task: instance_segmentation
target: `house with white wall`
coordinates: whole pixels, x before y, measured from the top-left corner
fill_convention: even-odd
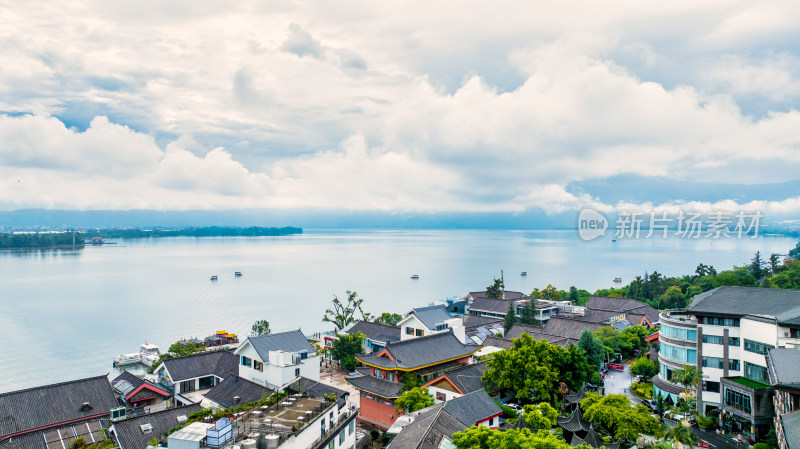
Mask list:
[[[154,371],[159,381],[173,388],[174,399],[177,405],[186,405],[202,401],[202,394],[215,386],[230,374],[237,372],[237,357],[229,351],[221,350],[207,351],[187,356],[168,359],[164,360]]]
[[[278,389],[299,377],[304,377],[318,381],[320,377],[320,357],[300,330],[257,336],[247,337],[234,352],[238,359],[238,373],[241,378],[264,386],[271,389]]]
[[[465,342],[466,334],[462,319],[459,317],[454,317],[447,311],[447,307],[443,305],[436,305],[412,309],[398,324],[401,331],[400,337],[402,341],[414,338],[445,332],[452,330],[454,334],[461,342]]]

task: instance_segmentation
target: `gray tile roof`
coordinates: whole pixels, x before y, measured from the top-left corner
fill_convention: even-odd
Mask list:
[[[164,411],[143,415],[139,417],[127,419],[114,423],[114,433],[121,449],[145,449],[148,445],[148,441],[155,437],[161,437],[172,428],[178,425],[177,417],[183,415],[187,416],[191,413],[201,410],[200,404],[191,404],[191,405],[169,409]],[[143,433],[140,426],[148,423],[152,426],[153,430],[149,433]]]
[[[238,373],[238,362],[239,358],[231,352],[224,350],[217,350],[213,351],[202,352],[189,356],[167,359],[163,363],[170,374],[172,382],[178,382],[183,380],[214,375],[220,378],[224,378],[233,373]]]
[[[68,445],[72,440],[66,435],[72,435],[73,429],[78,432],[85,433],[83,436],[87,444],[100,441],[98,434],[98,439],[93,441],[94,435],[90,433],[87,424],[95,425],[97,423],[105,429],[110,422],[108,419],[99,419],[95,419],[73,422],[39,431],[35,431],[12,437],[0,440],[0,449],[48,449],[46,441],[47,435],[52,435],[56,430],[60,431]],[[52,442],[51,447],[61,443]]]
[[[121,373],[111,381],[112,388],[117,382],[123,381],[127,381],[134,389],[145,383],[145,380],[127,371],[124,371]]]
[[[439,333],[388,344],[385,349],[392,357],[394,361],[385,356],[381,357],[374,355],[356,355],[357,360],[369,365],[374,365],[389,369],[412,370],[422,367],[468,356],[477,351],[480,347],[476,345],[467,345],[459,341],[452,331]]]
[[[576,407],[570,415],[566,417],[557,417],[557,422],[559,426],[566,431],[573,432],[582,431],[580,432],[588,431],[590,427],[589,423],[583,420],[580,407]]]
[[[800,411],[796,411],[788,414],[781,415],[781,423],[783,427],[785,438],[789,449],[800,449]]]
[[[512,346],[512,341],[508,339],[503,338],[499,338],[490,336],[486,338],[483,342],[483,347],[492,346],[507,349]]]
[[[226,408],[231,408],[237,405],[258,401],[262,398],[265,393],[268,396],[272,394],[273,390],[241,378],[235,374],[231,374],[203,396],[207,399]],[[233,398],[238,396],[240,398],[237,403]]]
[[[484,389],[486,385],[481,379],[484,372],[487,368],[486,361],[464,366],[443,374],[452,382],[465,394]]]
[[[506,314],[511,301],[506,299],[498,299],[480,298],[474,300],[472,304],[469,307],[470,312],[475,311],[491,313],[502,315]]]
[[[382,342],[397,341],[401,341],[401,329],[397,326],[390,326],[382,324],[365,321],[359,321],[347,330],[347,334],[353,334],[357,332],[361,332],[370,340]]]
[[[317,353],[299,329],[293,331],[284,332],[252,337],[247,337],[247,339],[263,360],[268,360],[270,351],[281,350],[288,352],[298,352],[307,351],[310,357]]]
[[[502,413],[502,411],[499,406],[484,390],[480,389],[445,402],[444,410],[463,423],[472,426],[479,422]]]
[[[311,396],[316,397],[333,394],[338,398],[343,398],[349,395],[348,391],[340,389],[324,383],[303,377],[299,378],[299,387],[297,382],[293,382],[287,386],[287,389],[296,393],[306,393]]]
[[[399,383],[396,383],[370,376],[358,376],[360,377],[345,378],[346,381],[358,390],[373,394],[385,398],[393,399],[400,397],[403,385]]]
[[[598,449],[604,447],[607,449],[619,449],[619,441],[610,443],[605,443],[597,434],[591,426],[585,438],[580,438],[574,434],[570,443],[573,446],[577,446],[585,443],[594,448]]]
[[[504,338],[509,339],[519,338],[523,332],[529,335],[533,336],[538,333],[541,333],[543,327],[539,326],[534,326],[522,324],[517,323],[513,325],[505,335]]]
[[[768,372],[770,380],[773,386],[781,385],[796,388],[800,388],[800,350],[791,348],[770,348],[767,357]]]
[[[696,295],[692,300],[688,308],[688,312],[736,316],[757,315],[775,317],[779,323],[788,324],[800,324],[800,290],[777,289],[724,286]]]
[[[110,409],[117,406],[117,401],[107,377],[103,375],[0,394],[0,440],[8,435],[74,420],[87,419],[94,416],[110,413]],[[83,407],[83,403],[89,403],[89,407]]]
[[[589,329],[592,333],[604,325],[599,323],[584,321],[578,318],[568,318],[557,316],[550,318],[541,330],[541,334],[557,337],[566,338],[577,341],[580,337],[580,335],[584,329]]]
[[[452,439],[454,433],[465,430],[469,426],[463,423],[449,413],[440,405],[431,410],[420,415],[415,419],[413,423],[405,427],[392,441],[387,447],[387,449],[438,449],[443,438]]]
[[[485,326],[498,323],[502,324],[504,319],[500,318],[472,315],[464,315],[462,318],[463,324],[467,332],[468,332],[480,326]]]
[[[622,313],[629,314],[644,315],[650,323],[654,325],[658,322],[659,316],[658,310],[643,302],[634,299],[597,296],[591,296],[587,302],[586,307],[587,311],[591,310]]]
[[[503,299],[508,300],[516,300],[525,299],[529,297],[521,292],[505,290]],[[463,298],[469,300],[470,298],[473,300],[483,298],[487,298],[486,291],[479,291],[477,292],[470,292]]]
[[[453,318],[449,313],[446,306],[442,305],[435,306],[431,306],[415,308],[409,313],[415,315],[428,329],[435,330],[437,325],[441,324],[445,321]]]
[[[563,347],[567,347],[571,344],[577,344],[579,338],[574,338],[567,336],[548,333],[545,331],[547,324],[543,327],[519,324],[515,324],[506,335],[506,339],[518,338],[525,333],[538,340],[544,339],[551,344]],[[564,332],[572,336],[572,331],[568,329],[562,324],[557,326],[553,325],[550,326],[551,332]],[[597,329],[604,324],[599,323],[594,323]],[[555,316],[548,321],[554,321]],[[558,319],[567,319],[562,317],[558,317]],[[483,345],[488,345],[485,341]]]

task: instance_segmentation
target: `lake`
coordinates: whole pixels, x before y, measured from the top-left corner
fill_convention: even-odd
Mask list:
[[[737,240],[709,240],[651,239],[610,241],[610,237],[588,242],[581,241],[575,231],[528,231],[412,230],[348,231],[306,230],[305,234],[285,237],[177,238],[121,240],[116,244],[78,250],[0,251],[0,326],[6,341],[0,347],[0,392],[106,373],[114,373],[113,356],[136,351],[145,340],[165,349],[179,338],[204,337],[222,329],[245,336],[254,320],[267,319],[274,332],[300,328],[306,334],[332,328],[320,321],[334,294],[344,299],[349,288],[365,299],[365,310],[372,313],[391,312],[404,313],[415,306],[485,288],[504,269],[506,289],[526,292],[552,284],[562,290],[572,285],[591,291],[613,285],[612,278],[621,277],[625,283],[648,270],[670,275],[691,274],[700,262],[722,269],[746,263],[758,249],[765,258],[771,253],[786,254],[797,239],[779,236]],[[219,275],[219,281],[210,282],[210,275]],[[419,274],[420,280],[410,280],[411,274]],[[242,271],[243,277],[235,278],[234,271]]]

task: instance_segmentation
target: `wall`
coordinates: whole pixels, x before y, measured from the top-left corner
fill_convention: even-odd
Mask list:
[[[453,391],[451,389],[443,388],[435,384],[427,387],[428,391],[432,394],[435,399],[436,404],[443,402],[437,398],[437,393],[441,393],[445,395],[445,401],[448,401],[458,397],[463,396],[461,394]]]
[[[399,323],[401,330],[401,341],[411,339],[417,337],[416,332],[417,330],[421,330],[423,332],[423,336],[428,335],[429,331],[421,321],[413,315],[409,315],[409,316]],[[406,329],[410,328],[415,329],[415,335],[408,335]]]
[[[398,414],[393,405],[384,404],[375,401],[370,398],[366,397],[362,394],[360,398],[360,408],[359,413],[362,417],[371,422],[384,424],[387,429],[396,421]]]
[[[336,422],[341,415],[346,415],[348,409],[347,405],[340,410],[335,404],[333,407],[321,415],[301,432],[297,435],[284,442],[278,449],[306,449],[312,447],[312,444],[318,440],[321,434],[322,424],[325,423],[325,428],[330,429],[331,422],[329,418],[332,411],[334,414],[334,418],[332,422]],[[355,444],[356,440],[355,423],[351,433],[349,425],[344,427],[333,436],[334,448],[339,449],[348,449]],[[342,430],[345,434],[344,442],[340,445],[339,441],[339,434]]]
[[[257,352],[250,344],[246,344],[246,346],[237,348],[236,354],[239,358],[239,376],[247,380],[272,388],[283,386],[295,378],[295,369],[300,367],[300,375],[307,378],[318,381],[320,380],[320,358],[318,355],[302,360],[301,364],[282,367],[278,367],[264,362],[262,373],[251,367],[241,365],[241,357],[245,356],[257,361],[262,361]]]

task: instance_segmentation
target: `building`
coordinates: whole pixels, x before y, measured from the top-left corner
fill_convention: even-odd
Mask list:
[[[188,415],[201,410],[200,404],[192,404],[186,406],[182,406],[116,422],[110,427],[110,434],[115,440],[120,449],[146,449],[153,438],[161,440],[168,431],[186,421]]]
[[[670,381],[673,372],[687,365],[702,369],[705,378],[697,392],[698,410],[705,415],[720,413],[723,429],[728,432],[739,432],[755,440],[762,438],[772,425],[773,407],[770,403],[772,393],[765,354],[769,349],[779,347],[795,348],[800,346],[800,290],[790,290],[724,286],[696,295],[685,312],[662,313],[660,317],[659,344],[660,374],[653,379],[655,393],[673,402],[684,388]]]
[[[401,340],[406,340],[438,333],[447,333],[451,331],[463,342],[465,338],[465,330],[461,318],[451,316],[445,305],[437,305],[412,309],[397,325],[401,330]]]
[[[427,389],[434,398],[436,403],[445,402],[479,390],[484,391],[486,384],[481,379],[487,367],[485,361],[460,367],[447,372],[421,386]]]
[[[161,383],[167,385],[172,389],[175,405],[185,405],[202,402],[202,394],[215,386],[229,375],[237,373],[238,369],[237,358],[233,353],[223,350],[201,352],[189,356],[166,359],[153,371]]]
[[[320,371],[320,358],[305,336],[298,330],[280,333],[247,337],[234,352],[238,359],[238,373],[240,377],[271,389],[278,389],[300,376],[319,381]]]
[[[386,347],[388,342],[395,342],[401,340],[401,328],[398,326],[392,326],[366,321],[358,321],[341,332],[344,336],[360,332],[365,335],[364,350],[366,354],[370,354],[374,352],[379,352]]]
[[[169,389],[145,380],[126,371],[124,371],[114,379],[111,383],[113,390],[117,394],[118,400],[124,404],[123,410],[115,409],[112,413],[111,418],[112,420],[126,416],[148,413],[165,409],[169,407],[172,394]]]
[[[213,408],[233,408],[242,404],[248,404],[262,399],[271,395],[274,391],[262,385],[261,385],[240,377],[238,374],[231,374],[204,395],[203,405]]]
[[[800,449],[800,349],[774,348],[768,351],[767,358],[767,365],[770,382],[775,391],[775,395],[773,399],[774,409],[774,415],[773,422],[780,449]]]
[[[584,317],[586,321],[605,322],[613,322],[626,321],[631,325],[643,325],[649,327],[654,327],[658,325],[659,313],[655,308],[643,302],[634,299],[598,296],[591,296],[588,300]]]
[[[0,394],[0,449],[63,449],[81,436],[87,443],[98,442],[104,439],[104,430],[110,416],[110,410],[118,406],[117,399],[106,376],[103,375]]]
[[[504,326],[503,319],[497,318],[474,315],[464,315],[462,318],[462,325],[464,326],[466,338],[465,343],[482,344],[487,337],[500,335],[501,337],[504,333]]]
[[[397,418],[394,402],[400,395],[403,387],[402,378],[405,374],[415,376],[425,383],[441,376],[446,372],[468,364],[472,355],[480,348],[476,345],[466,345],[451,332],[440,332],[395,343],[391,343],[382,351],[376,354],[355,356],[368,369],[359,371],[365,375],[347,378],[347,382],[360,391],[360,419],[383,429],[388,429]]]

